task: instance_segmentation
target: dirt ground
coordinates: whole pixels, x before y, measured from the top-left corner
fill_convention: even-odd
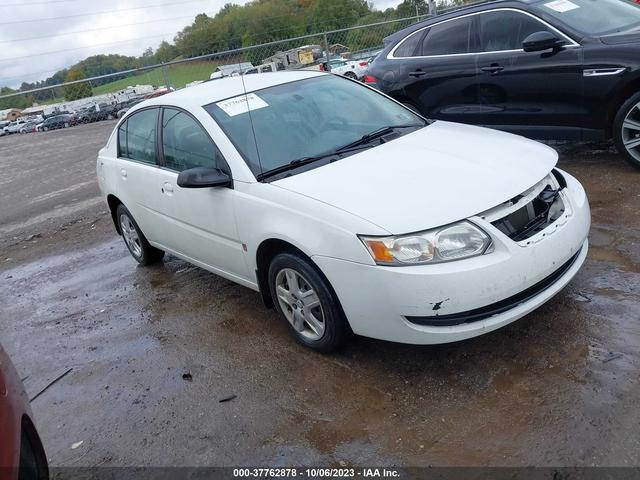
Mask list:
[[[31,403],[52,466],[239,466],[335,465],[576,466],[640,466],[640,173],[628,167],[612,149],[587,145],[560,145],[561,165],[584,183],[593,209],[590,258],[573,282],[549,303],[518,322],[486,336],[456,344],[433,347],[416,347],[355,338],[339,353],[325,357],[297,346],[275,313],[264,309],[257,294],[170,256],[153,268],[136,267],[100,201],[94,175],[96,154],[114,126],[112,121],[53,132],[0,138],[0,341],[11,355],[31,395],[69,368],[73,370]]]

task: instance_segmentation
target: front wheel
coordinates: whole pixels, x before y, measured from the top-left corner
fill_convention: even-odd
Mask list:
[[[618,151],[624,155],[627,162],[636,168],[640,169],[640,92],[634,95],[622,105],[617,114],[614,122],[613,131],[615,143]]]
[[[160,261],[163,257],[165,252],[156,248],[151,246],[128,210],[124,205],[120,204],[117,209],[116,213],[119,227],[127,248],[135,260],[143,266],[149,265]]]
[[[339,347],[342,343],[348,330],[347,323],[338,301],[328,283],[315,266],[311,262],[300,255],[289,253],[283,253],[276,256],[271,263],[269,270],[269,286],[274,303],[279,313],[287,320],[290,331],[297,341],[312,349],[323,352],[329,352]]]

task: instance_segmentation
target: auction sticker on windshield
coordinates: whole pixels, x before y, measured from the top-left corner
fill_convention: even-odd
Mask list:
[[[217,106],[222,109],[225,113],[231,117],[246,113],[250,110],[256,110],[270,106],[261,98],[255,94],[251,93],[251,94],[242,95],[216,103]]]
[[[546,7],[551,9],[557,12],[562,13],[581,8],[574,3],[568,0],[556,0],[545,4]]]

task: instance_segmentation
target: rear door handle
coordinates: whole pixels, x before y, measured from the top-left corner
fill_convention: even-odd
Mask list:
[[[490,73],[494,75],[504,70],[504,67],[494,64],[494,65],[483,67],[480,69],[484,72]]]
[[[120,173],[121,173],[122,178],[127,178],[127,171],[125,169],[121,169]]]
[[[162,187],[161,189],[162,193],[169,195],[172,195],[174,191],[173,185],[167,182],[165,182]]]
[[[428,73],[420,69],[417,70],[409,73],[409,75],[410,77],[417,78],[421,77],[427,74]]]

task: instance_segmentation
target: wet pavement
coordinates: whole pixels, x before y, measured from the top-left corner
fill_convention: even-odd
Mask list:
[[[103,206],[94,202],[98,191],[91,181],[96,153],[111,131],[111,122],[44,134],[0,139],[0,184],[0,341],[11,355],[31,394],[69,367],[74,370],[31,403],[50,461],[55,466],[239,465],[282,466],[298,464],[347,465],[479,465],[640,466],[640,173],[629,168],[613,150],[586,145],[561,145],[561,166],[585,184],[592,207],[593,222],[589,260],[571,284],[550,302],[518,322],[486,336],[451,345],[418,348],[355,337],[341,352],[326,357],[297,346],[276,314],[263,308],[259,295],[173,257],[154,267],[137,267],[114,230]],[[65,155],[40,158],[43,147],[54,149],[65,144]],[[50,173],[34,166],[55,161]],[[21,169],[7,165],[28,165],[31,178]]]

